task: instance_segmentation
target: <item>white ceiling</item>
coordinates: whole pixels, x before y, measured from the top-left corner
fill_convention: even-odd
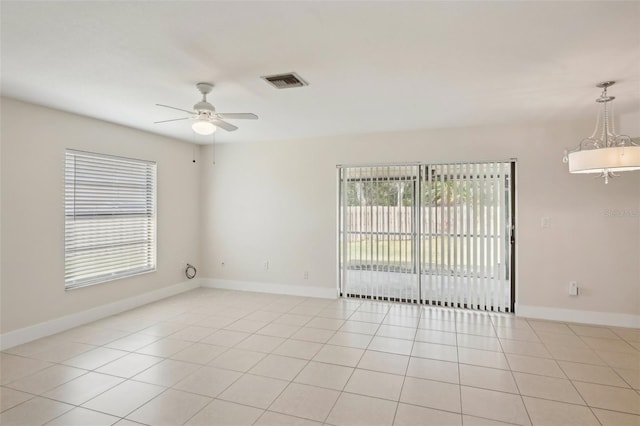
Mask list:
[[[218,142],[264,141],[345,134],[478,125],[595,116],[596,82],[613,78],[620,82],[611,89],[618,112],[640,110],[640,2],[382,2],[378,1],[322,2],[214,2],[158,1],[114,2],[21,2],[1,1],[1,89],[3,95],[197,143],[207,143],[212,139],[194,135],[187,121],[159,124],[152,121],[181,117],[181,113],[154,106],[157,102],[188,109],[200,98],[194,84],[202,80],[216,84],[210,100],[219,112],[254,112],[261,118],[256,121],[230,121],[241,128],[234,133],[216,132]],[[259,76],[294,71],[311,83],[307,88],[277,90],[267,85]]]

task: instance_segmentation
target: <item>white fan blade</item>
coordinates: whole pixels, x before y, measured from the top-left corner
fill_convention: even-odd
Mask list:
[[[219,113],[217,114],[220,118],[225,119],[258,119],[258,116],[252,113]]]
[[[154,124],[169,122],[183,120],[191,119],[191,117],[186,117],[182,118],[173,119],[158,121],[154,122]]]
[[[211,122],[212,123],[216,126],[221,128],[227,131],[234,131],[238,129],[239,128],[229,123],[222,121],[223,120],[212,119]]]
[[[164,107],[180,111],[188,113],[194,115],[196,115],[196,113],[192,111],[186,110],[183,109],[170,106],[161,104],[155,104],[158,106]]]

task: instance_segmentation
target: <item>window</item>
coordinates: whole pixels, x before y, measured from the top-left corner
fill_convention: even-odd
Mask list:
[[[71,150],[66,150],[65,157],[65,289],[71,289],[154,271],[156,267],[156,164],[153,162]]]

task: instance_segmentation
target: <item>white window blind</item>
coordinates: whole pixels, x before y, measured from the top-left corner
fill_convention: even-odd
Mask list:
[[[411,164],[364,166],[339,166],[340,195],[339,248],[339,276],[342,294],[347,296],[413,302],[491,311],[512,312],[514,303],[512,274],[513,246],[511,238],[514,224],[513,187],[513,161],[437,164]]]
[[[68,149],[65,154],[65,288],[70,289],[99,283],[156,270],[156,166],[155,162],[77,151]]]

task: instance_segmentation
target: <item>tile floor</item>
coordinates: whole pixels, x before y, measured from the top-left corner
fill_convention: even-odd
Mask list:
[[[431,307],[356,300],[330,300],[206,289],[199,289],[4,351],[0,356],[0,423],[4,425],[255,425],[605,425],[640,425],[640,330],[529,320],[510,316]]]

